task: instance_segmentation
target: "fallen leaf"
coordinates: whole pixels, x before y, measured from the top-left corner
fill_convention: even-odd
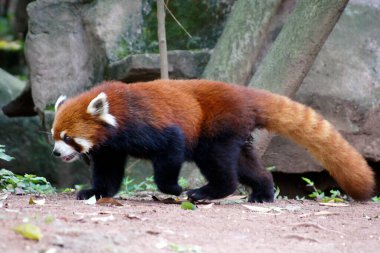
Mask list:
[[[160,232],[151,230],[147,230],[146,233],[153,235],[157,235],[161,233]]]
[[[160,202],[166,204],[180,204],[183,202],[178,198],[175,199],[170,197],[170,198],[161,199],[153,195],[152,198],[155,201]]]
[[[338,207],[349,207],[349,204],[345,203],[338,203],[328,202],[326,203],[319,203],[319,205],[323,206]]]
[[[115,220],[114,216],[111,214],[112,215],[101,217],[92,217],[91,220],[96,222],[100,221],[102,222],[106,222]]]
[[[197,205],[197,208],[202,209],[211,209],[214,205],[216,203],[208,203],[210,204],[201,205]]]
[[[74,212],[75,215],[82,216],[95,216],[99,214],[98,212],[85,213],[79,212]],[[101,212],[100,214],[102,214]]]
[[[187,210],[195,210],[196,208],[196,207],[193,203],[186,201],[184,202],[182,202],[181,207],[182,209]]]
[[[144,217],[140,217],[136,215],[132,214],[126,214],[125,217],[129,219],[135,219],[144,221],[148,219],[149,218]]]
[[[95,205],[96,203],[96,199],[95,195],[90,198],[86,200],[84,200],[84,203],[88,205]]]
[[[243,205],[241,205],[248,209],[252,211],[257,212],[266,213],[271,211],[271,209],[266,207],[253,206]]]
[[[100,205],[111,206],[122,206],[124,205],[120,203],[120,202],[113,198],[111,198],[105,197],[107,198],[102,198],[97,201],[96,200],[96,204]]]
[[[45,199],[33,199],[33,197],[30,197],[29,202],[30,205],[44,205],[46,201]]]
[[[42,238],[42,234],[40,228],[32,224],[28,223],[24,223],[14,228],[13,229],[13,230],[21,235],[25,238],[33,240],[39,240]]]
[[[276,207],[263,207],[257,206],[245,205],[241,205],[252,211],[261,213],[265,213],[274,212],[281,213],[283,209],[284,208]]]
[[[312,215],[319,216],[327,216],[334,215],[338,215],[340,214],[336,212],[322,211],[318,211],[320,212],[316,212]]]

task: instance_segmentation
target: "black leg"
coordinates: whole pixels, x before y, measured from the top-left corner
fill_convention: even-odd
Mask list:
[[[180,195],[182,192],[182,188],[178,184],[178,178],[182,164],[185,159],[185,142],[184,137],[181,131],[178,128],[174,127],[165,130],[164,134],[167,140],[161,148],[163,149],[155,155],[152,159],[154,170],[154,176],[155,182],[160,191],[167,194]]]
[[[194,160],[208,181],[208,184],[200,188],[191,190],[187,192],[189,198],[195,201],[205,199],[216,199],[225,197],[231,194],[236,190],[238,182],[237,169],[238,159],[240,151],[241,141],[231,137],[226,139],[221,140],[212,139],[214,140],[201,140],[194,156]]]
[[[242,147],[240,154],[238,169],[238,175],[240,183],[251,187],[252,191],[249,197],[248,202],[273,202],[274,196],[274,190],[273,179],[271,173],[267,171],[261,162],[258,157],[255,149],[252,143],[246,142]]]
[[[124,168],[127,156],[125,152],[113,149],[109,147],[102,147],[98,149],[91,152],[91,156],[92,160],[92,188],[87,190],[81,190],[77,195],[77,199],[87,199],[95,195],[97,199],[101,197],[112,197],[119,191],[122,181],[124,174]]]
[[[159,190],[164,193],[179,196],[182,192],[182,188],[178,184],[178,178],[183,160],[184,159],[173,160],[165,156],[161,156],[154,159],[153,162],[154,172],[154,176],[155,182]]]

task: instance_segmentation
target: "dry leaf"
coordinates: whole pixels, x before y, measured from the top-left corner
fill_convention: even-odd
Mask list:
[[[135,219],[144,221],[148,219],[149,218],[144,217],[140,217],[136,215],[132,214],[126,214],[125,217],[129,219]]]
[[[197,205],[197,208],[202,209],[211,209],[214,205],[216,203],[212,203],[208,204],[202,205]]]
[[[325,202],[327,203],[318,203],[322,206],[326,206],[335,207],[349,207],[349,204],[345,203],[335,203],[331,202],[331,203],[329,202]]]
[[[46,201],[45,199],[33,199],[33,197],[30,197],[29,202],[30,205],[44,205]]]
[[[96,200],[96,204],[100,205],[111,206],[122,206],[124,205],[120,203],[120,202],[113,198],[105,197],[107,198],[102,198],[97,201]]]
[[[13,228],[13,230],[21,235],[25,238],[33,240],[40,240],[42,236],[42,234],[40,228],[32,224],[28,223],[25,223]]]
[[[100,221],[102,222],[106,222],[115,220],[114,216],[112,214],[108,216],[98,217],[92,217],[91,220],[96,222]]]
[[[160,202],[166,204],[182,204],[182,201],[178,198],[175,199],[170,197],[170,198],[161,199],[153,195],[152,198],[155,201]]]
[[[86,200],[84,200],[84,203],[88,205],[95,205],[96,203],[96,199],[95,195],[90,198]]]
[[[146,233],[153,235],[157,235],[161,233],[160,232],[151,230],[147,230]]]
[[[317,216],[325,216],[334,215],[338,215],[340,214],[336,212],[322,211],[318,211],[320,212],[315,212],[314,215]]]
[[[256,212],[263,213],[275,212],[280,213],[282,212],[283,208],[271,206],[272,207],[265,207],[255,206],[245,205],[241,205],[247,208],[252,211]]]

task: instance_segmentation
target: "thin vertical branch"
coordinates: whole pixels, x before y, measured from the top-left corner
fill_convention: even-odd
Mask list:
[[[169,79],[168,71],[168,67],[167,46],[166,39],[165,18],[165,5],[164,0],[157,0],[157,10],[158,30],[158,39],[159,45],[160,59],[161,75],[161,79]]]

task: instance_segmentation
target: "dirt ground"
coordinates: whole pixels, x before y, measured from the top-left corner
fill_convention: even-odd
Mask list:
[[[256,204],[242,203],[233,199],[200,206],[195,210],[183,210],[180,205],[163,203],[152,200],[117,200],[124,206],[90,205],[78,200],[71,194],[56,194],[44,197],[46,202],[42,205],[29,205],[30,195],[22,196],[10,195],[0,203],[0,252],[44,252],[48,253],[71,252],[90,253],[103,252],[193,252],[197,253],[212,252],[313,252],[363,252],[367,253],[380,252],[380,204],[351,202],[347,205],[335,207],[321,205],[314,201],[278,200],[270,204]],[[21,223],[32,223],[41,229],[42,237],[39,241],[27,240],[12,229]]]

